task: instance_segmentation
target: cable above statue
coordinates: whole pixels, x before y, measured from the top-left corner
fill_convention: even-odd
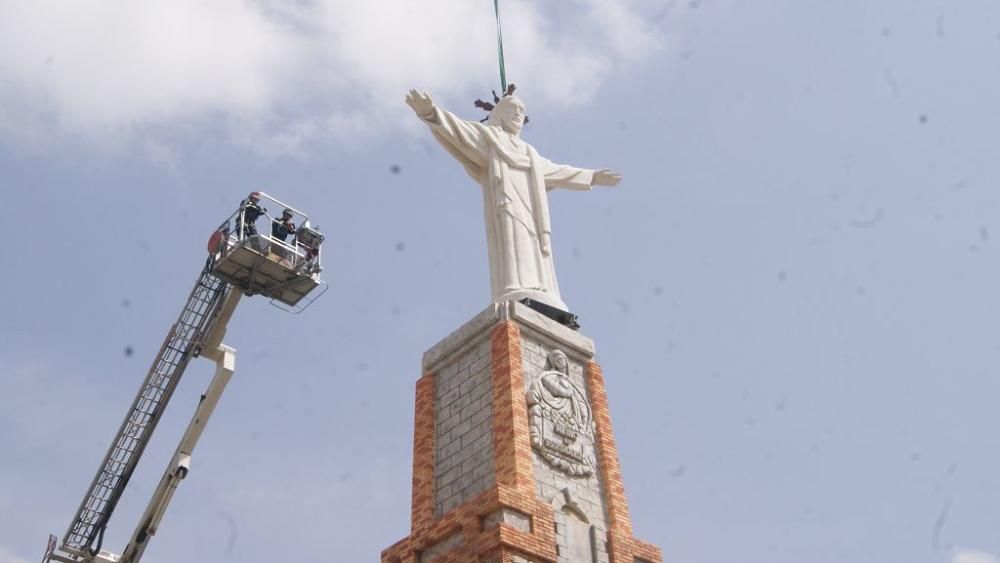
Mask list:
[[[427,94],[411,89],[405,101],[431,129],[434,136],[482,187],[490,268],[492,300],[497,303],[528,298],[567,311],[567,307],[561,299],[552,258],[550,218],[546,191],[558,188],[589,191],[594,185],[615,186],[621,181],[621,175],[608,169],[594,170],[556,164],[539,155],[535,148],[520,138],[520,132],[527,119],[523,102],[513,94],[514,85],[510,85],[502,97],[495,97],[495,106],[477,100],[476,105],[490,112],[484,123],[465,120],[436,106]]]

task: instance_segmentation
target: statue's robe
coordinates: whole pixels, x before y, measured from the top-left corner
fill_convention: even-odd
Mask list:
[[[538,379],[529,389],[526,399],[529,408],[535,405],[542,405],[561,415],[568,421],[573,421],[573,425],[583,434],[588,435],[592,419],[592,412],[586,399],[580,390],[570,383],[568,376],[557,371],[546,371],[541,374]]]
[[[464,120],[440,108],[435,108],[434,113],[421,118],[430,126],[435,137],[463,166],[469,175],[482,187],[490,269],[492,298],[494,302],[530,298],[567,311],[566,305],[561,299],[550,249],[543,251],[541,244],[542,234],[549,238],[551,231],[546,191],[558,188],[591,190],[594,170],[556,164],[540,156],[532,146],[496,125]]]

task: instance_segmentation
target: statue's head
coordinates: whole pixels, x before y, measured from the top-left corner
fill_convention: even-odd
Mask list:
[[[555,349],[550,352],[547,357],[547,362],[549,369],[564,374],[568,374],[569,370],[569,364],[567,355],[562,350]]]
[[[499,126],[507,132],[517,136],[525,124],[526,118],[526,108],[523,102],[516,96],[510,95],[502,98],[493,109],[487,122],[488,124]]]
[[[488,116],[483,120],[489,125],[496,126],[513,135],[518,135],[523,127],[528,121],[525,105],[519,98],[513,95],[516,85],[510,84],[502,96],[497,96],[495,92],[493,94],[495,105],[477,99],[474,105],[489,112]]]

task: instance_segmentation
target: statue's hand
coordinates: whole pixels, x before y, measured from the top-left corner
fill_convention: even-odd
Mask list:
[[[594,172],[592,180],[592,185],[610,186],[608,187],[617,186],[623,177],[618,173],[609,169],[602,169]]]
[[[414,111],[421,118],[432,116],[434,109],[434,104],[430,96],[425,93],[419,92],[415,89],[411,89],[406,98],[406,102]]]
[[[551,239],[549,233],[542,233],[540,239],[540,249],[543,256],[547,256],[551,255]]]

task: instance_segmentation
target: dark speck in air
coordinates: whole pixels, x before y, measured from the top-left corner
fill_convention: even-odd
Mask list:
[[[884,218],[884,210],[880,207],[872,217],[868,218],[851,220],[851,225],[856,228],[866,229],[876,226]]]

